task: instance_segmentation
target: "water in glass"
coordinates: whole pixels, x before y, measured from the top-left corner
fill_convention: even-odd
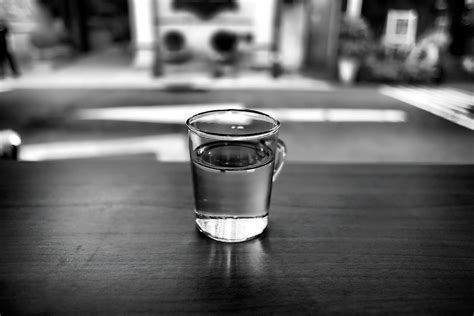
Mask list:
[[[267,218],[271,192],[274,161],[274,155],[271,149],[262,141],[251,142],[225,141],[216,141],[199,146],[191,154],[197,222],[198,227],[202,232],[215,239],[224,241],[229,240],[235,241],[246,240],[262,232],[267,224]]]

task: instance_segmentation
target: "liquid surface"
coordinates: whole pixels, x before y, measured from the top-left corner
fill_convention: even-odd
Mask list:
[[[223,217],[260,217],[267,214],[270,200],[273,170],[273,152],[266,146],[260,143],[240,142],[214,142],[198,147],[192,154],[192,167],[196,208],[196,212],[202,216]]]

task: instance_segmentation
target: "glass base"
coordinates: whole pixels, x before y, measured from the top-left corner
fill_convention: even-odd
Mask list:
[[[243,217],[239,218],[235,217],[229,217],[207,216],[201,214],[195,211],[196,215],[196,225],[200,232],[213,239],[218,241],[230,243],[241,242],[255,238],[263,232],[267,226],[268,222],[268,214],[257,217]]]

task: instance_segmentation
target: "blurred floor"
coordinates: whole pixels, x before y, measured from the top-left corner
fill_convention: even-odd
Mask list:
[[[159,111],[153,115],[143,110],[163,107],[180,109],[184,104],[198,112],[203,108],[192,104],[223,104],[233,103],[250,108],[258,108],[268,112],[285,110],[286,115],[293,115],[291,110],[311,109],[306,113],[314,119],[301,118],[290,121],[282,116],[281,138],[285,140],[289,148],[288,160],[301,162],[424,163],[474,163],[474,131],[394,98],[381,94],[378,87],[370,88],[334,88],[328,91],[234,90],[194,91],[182,92],[157,91],[150,89],[19,89],[0,93],[0,129],[13,128],[21,134],[26,149],[30,145],[44,145],[29,148],[43,148],[42,152],[51,152],[62,146],[67,153],[69,148],[84,148],[108,146],[110,152],[103,155],[145,159],[158,159],[168,152],[169,139],[173,140],[178,148],[186,141],[185,115],[168,123],[148,123],[136,119],[126,122],[113,119],[101,120],[79,119],[78,113],[83,109],[128,108],[130,116],[154,118],[164,114]],[[404,121],[377,122],[317,120],[320,114],[332,109],[375,110],[385,110],[403,113]],[[148,155],[142,150],[121,151],[124,143],[142,142],[146,148],[150,148],[149,139],[159,142],[161,137],[166,140]],[[188,153],[184,150],[174,153],[176,160],[185,160]],[[96,158],[102,155],[92,150],[89,156]],[[142,107],[133,110],[137,105]],[[174,160],[168,156],[167,160]]]
[[[474,116],[467,109],[473,105],[472,82],[458,82],[438,87],[388,86],[370,85],[351,87],[342,87],[328,82],[295,75],[288,75],[276,80],[264,72],[241,72],[236,77],[215,79],[206,73],[196,71],[187,73],[173,72],[161,78],[151,78],[150,71],[131,67],[132,59],[126,50],[116,47],[54,67],[40,67],[27,72],[20,79],[0,81],[0,129],[13,128],[19,132],[23,140],[23,158],[33,160],[96,157],[121,157],[145,159],[187,160],[185,118],[210,106],[258,108],[282,119],[281,137],[289,147],[288,160],[307,162],[359,162],[474,163]],[[166,149],[174,143],[177,150]]]

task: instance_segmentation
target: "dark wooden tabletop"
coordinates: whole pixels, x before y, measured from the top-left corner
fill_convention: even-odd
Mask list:
[[[219,313],[223,312],[321,314],[335,313],[350,314],[474,314],[474,166],[346,165],[309,165],[287,164],[273,190],[269,229],[261,238],[238,244],[224,244],[203,237],[194,227],[192,186],[188,164],[122,161],[101,161],[34,163],[0,162],[0,314],[29,313],[49,315],[55,313]]]

